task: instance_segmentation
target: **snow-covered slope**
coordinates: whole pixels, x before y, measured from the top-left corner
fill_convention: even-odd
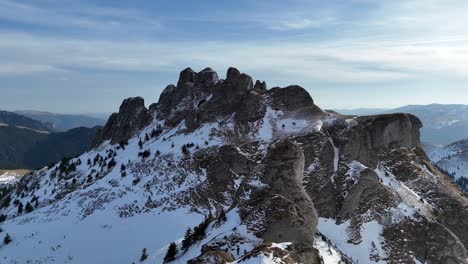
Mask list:
[[[431,161],[448,175],[466,192],[468,192],[468,140],[460,141],[447,145],[441,145],[426,143],[422,144]]]
[[[218,79],[216,72],[208,68],[196,74],[190,68],[182,71],[178,84],[167,86],[158,102],[146,109],[141,98],[131,98],[124,101],[118,113],[113,114],[97,138],[94,149],[80,156],[28,174],[11,188],[1,189],[0,206],[1,236],[8,234],[12,242],[0,245],[0,263],[164,263],[236,263],[443,263],[455,263],[466,260],[468,236],[459,230],[466,230],[467,201],[421,154],[419,139],[420,122],[416,117],[404,114],[344,119],[340,116],[322,111],[303,88],[296,86],[268,89],[260,81],[254,85],[251,77],[230,68],[225,80]],[[427,227],[433,231],[431,237],[426,234]],[[178,250],[166,256],[170,248]]]

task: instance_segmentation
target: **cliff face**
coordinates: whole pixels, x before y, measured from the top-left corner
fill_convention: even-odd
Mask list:
[[[71,259],[77,263],[130,263],[136,260],[144,247],[151,261],[161,263],[168,245],[173,241],[178,241],[179,253],[175,256],[177,263],[262,263],[268,261],[279,263],[321,263],[322,259],[354,263],[463,263],[467,257],[467,199],[446,177],[430,164],[420,146],[419,137],[420,121],[410,114],[399,114],[350,118],[322,111],[303,87],[297,86],[267,89],[267,85],[233,68],[228,69],[225,80],[210,68],[197,72],[187,68],[181,72],[177,85],[168,85],[157,102],[146,109],[141,98],[127,99],[96,139],[95,149],[68,162],[26,175],[13,191],[5,192],[0,213],[8,216],[3,229],[12,234],[16,243],[0,249],[6,263],[52,259],[59,264]],[[99,243],[90,242],[77,245],[66,238],[83,239],[83,234],[93,234],[109,241],[117,237],[122,238],[123,247],[117,251]],[[18,213],[17,205],[37,202],[32,213]],[[40,255],[20,255],[14,253],[27,248],[39,248]],[[71,252],[46,250],[59,244],[61,248],[76,248]],[[44,230],[55,228],[59,234],[51,238]]]
[[[129,98],[123,101],[118,113],[113,113],[109,118],[104,128],[98,132],[93,144],[95,147],[108,139],[113,144],[127,141],[133,137],[142,129],[148,125],[151,120],[148,110],[144,104],[144,99],[140,97],[135,97],[133,98]]]

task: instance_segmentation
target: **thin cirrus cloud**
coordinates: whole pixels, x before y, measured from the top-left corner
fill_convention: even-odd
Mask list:
[[[327,82],[376,82],[406,78],[423,74],[438,74],[468,77],[468,52],[466,45],[468,41],[463,39],[425,42],[419,41],[397,43],[379,42],[370,43],[363,41],[355,42],[347,41],[317,44],[313,42],[284,42],[279,44],[267,42],[239,42],[235,43],[217,42],[168,42],[134,41],[79,40],[67,38],[40,37],[27,34],[18,34],[0,33],[0,56],[19,63],[6,64],[0,68],[0,74],[22,74],[51,71],[79,69],[138,72],[165,71],[178,70],[189,61],[196,67],[212,66],[221,68],[230,65],[237,65],[246,70],[279,74],[286,78],[315,80]],[[34,62],[41,62],[42,66],[37,66]],[[256,60],[250,60],[253,55]]]
[[[313,28],[319,28],[323,26],[332,22],[333,22],[333,18],[331,18],[327,17],[319,20],[313,20],[305,18],[303,19],[297,19],[286,21],[282,21],[275,23],[269,27],[272,28],[270,29],[282,31],[293,30],[301,30]]]
[[[26,30],[37,27],[45,28],[48,33],[53,33],[53,29],[89,30],[96,33],[106,31],[112,32],[125,30],[128,31],[145,29],[145,31],[152,30],[158,30],[161,26],[160,21],[151,18],[139,11],[126,9],[125,10],[107,7],[96,7],[83,4],[78,1],[74,2],[63,1],[62,5],[56,5],[50,6],[50,1],[41,5],[34,5],[30,3],[11,0],[0,0],[0,19],[7,22],[13,23],[18,23],[23,26],[18,29]]]
[[[85,77],[92,80],[97,73],[120,76],[125,73],[126,78],[141,82],[141,76],[157,73],[167,77],[187,66],[199,69],[209,66],[221,70],[234,66],[275,84],[281,85],[290,83],[352,86],[361,84],[388,87],[425,83],[428,78],[439,82],[468,81],[468,40],[466,33],[468,3],[453,0],[371,1],[363,0],[341,1],[307,1],[301,0],[261,2],[242,0],[226,3],[216,1],[198,2],[172,1],[136,2],[131,6],[124,6],[120,0],[110,3],[106,1],[69,1],[39,0],[32,2],[13,0],[0,0],[0,78],[8,78],[10,87],[15,87],[15,78],[20,79],[23,87],[28,80],[33,85],[39,75],[62,80],[60,87],[66,82]],[[111,81],[102,85],[116,85]]]

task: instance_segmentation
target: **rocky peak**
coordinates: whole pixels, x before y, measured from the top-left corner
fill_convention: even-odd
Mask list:
[[[179,87],[188,83],[192,83],[194,82],[194,78],[196,73],[189,67],[180,72],[179,79],[177,85],[177,87]]]
[[[240,72],[237,68],[231,67],[229,68],[228,68],[226,76],[226,81],[231,81],[239,79],[239,78],[241,74]]]
[[[232,67],[227,70],[226,80],[219,80],[218,75],[212,68],[206,68],[198,73],[189,68],[181,72],[177,86],[170,85],[163,91],[158,102],[150,107],[150,111],[158,120],[164,120],[166,126],[173,127],[184,121],[187,128],[194,129],[206,122],[211,122],[228,117],[234,114],[238,124],[246,125],[245,122],[253,122],[263,118],[267,107],[271,105],[273,109],[288,112],[303,108],[302,115],[310,115],[316,113],[324,113],[319,108],[315,106],[311,97],[304,88],[297,86],[292,86],[284,88],[275,88],[267,90],[266,83],[258,81],[254,87],[252,77]]]
[[[149,112],[144,103],[144,99],[140,97],[133,97],[124,100],[119,109],[119,113],[113,113],[109,118],[104,128],[98,132],[93,145],[96,146],[104,141],[109,140],[113,144],[128,140],[134,136],[139,131],[149,124],[150,120]]]
[[[265,82],[266,81],[262,81],[262,82],[259,80],[258,80],[255,82],[254,89],[258,90],[265,91],[267,90],[267,86]]]

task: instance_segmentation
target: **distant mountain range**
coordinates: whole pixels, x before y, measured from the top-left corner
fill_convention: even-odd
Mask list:
[[[44,123],[49,124],[54,131],[61,132],[69,130],[73,128],[82,127],[89,127],[102,126],[106,123],[106,118],[98,118],[91,116],[85,115],[63,114],[59,114],[47,112],[30,110],[23,110],[19,111],[15,111],[15,113],[40,121]],[[102,117],[106,115],[101,115]]]
[[[16,112],[0,111],[0,169],[33,169],[44,166],[50,163],[59,161],[65,157],[73,157],[82,153],[89,149],[92,141],[101,125],[105,123],[105,120],[82,115],[75,115],[55,114],[46,112],[30,111],[20,111]]]
[[[342,114],[357,115],[366,115],[383,114],[403,112],[413,114],[420,118],[424,125],[424,126],[421,130],[421,140],[424,142],[429,142],[439,144],[447,144],[468,138],[468,105],[438,104],[431,104],[429,105],[409,105],[394,109],[353,109],[349,110],[341,109],[336,111]]]
[[[0,110],[0,126],[6,126],[4,125],[19,127],[23,127],[28,128],[34,130],[43,131],[47,131],[49,132],[53,130],[52,124],[48,124],[31,118],[23,115],[18,114],[13,112],[3,111]]]
[[[94,138],[97,131],[100,127],[88,128],[80,127],[65,132],[49,133],[42,132],[29,129],[10,126],[0,127],[0,168],[5,169],[19,169],[17,168],[33,169],[44,166],[50,163],[59,161],[65,157],[73,157],[82,153],[89,149],[91,143]]]

